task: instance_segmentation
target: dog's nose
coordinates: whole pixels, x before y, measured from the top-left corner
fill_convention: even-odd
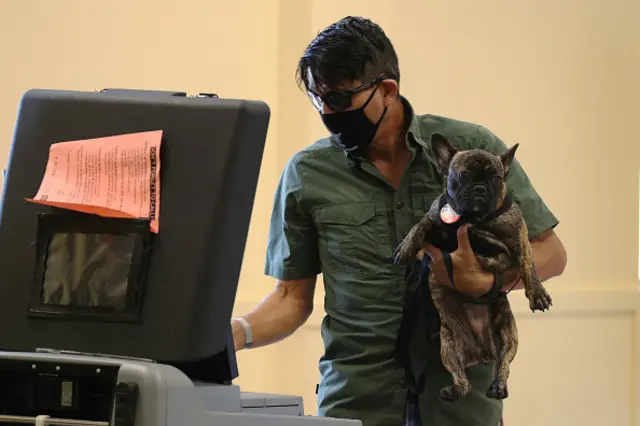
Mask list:
[[[487,192],[487,188],[481,185],[479,185],[474,188],[474,195],[479,196],[486,196]]]

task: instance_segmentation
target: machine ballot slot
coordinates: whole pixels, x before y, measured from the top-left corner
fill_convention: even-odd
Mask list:
[[[56,419],[67,419],[85,422],[97,422],[108,425],[111,420],[118,388],[117,381],[119,366],[108,365],[0,359],[0,425],[33,423],[36,416],[48,415],[50,424],[56,424]],[[135,415],[135,407],[128,406],[128,419]],[[131,423],[121,423],[126,426]]]
[[[141,310],[152,237],[149,228],[149,220],[110,218],[55,209],[54,213],[41,213],[37,215],[36,262],[28,315],[35,318],[39,317],[104,321],[136,322],[140,320]]]

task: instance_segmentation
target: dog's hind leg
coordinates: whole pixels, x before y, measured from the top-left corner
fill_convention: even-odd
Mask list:
[[[510,372],[510,365],[516,355],[518,344],[518,334],[514,316],[506,295],[503,295],[493,302],[492,311],[492,329],[495,330],[495,357],[496,361],[495,378],[487,392],[487,397],[497,399],[504,399],[508,397],[508,390],[507,383]]]
[[[441,328],[440,336],[441,344],[441,357],[444,367],[448,370],[452,377],[453,381],[453,385],[447,386],[441,389],[440,398],[444,401],[451,402],[455,402],[469,393],[471,389],[471,384],[465,372],[464,351],[460,350],[456,346],[456,339],[451,330],[447,325],[443,324]]]

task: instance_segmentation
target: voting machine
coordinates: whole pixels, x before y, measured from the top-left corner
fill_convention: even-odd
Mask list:
[[[268,105],[258,101],[222,99],[212,94],[111,89],[93,92],[30,90],[21,98],[0,205],[0,425],[129,426],[216,426],[361,425],[359,421],[305,416],[301,397],[243,392],[233,382],[238,376],[230,323],[270,116]]]

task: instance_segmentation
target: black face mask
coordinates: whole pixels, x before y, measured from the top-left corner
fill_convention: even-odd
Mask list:
[[[373,141],[381,122],[386,114],[388,107],[385,108],[380,118],[376,123],[372,123],[366,115],[364,110],[373,97],[377,89],[377,86],[363,106],[357,109],[327,114],[320,114],[323,122],[327,128],[336,138],[341,147],[347,152],[351,153],[357,151],[362,153]]]

